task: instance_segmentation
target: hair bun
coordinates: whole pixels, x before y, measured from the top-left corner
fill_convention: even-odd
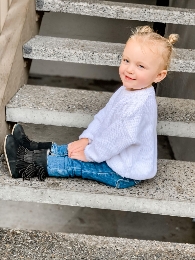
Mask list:
[[[173,45],[178,41],[179,37],[179,35],[177,34],[170,34],[168,38],[168,41]]]
[[[153,33],[154,32],[152,28],[149,26],[139,26],[141,27],[137,27],[136,30],[136,31],[138,34],[143,33]]]

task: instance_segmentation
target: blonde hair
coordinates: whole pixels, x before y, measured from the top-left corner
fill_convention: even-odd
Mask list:
[[[168,38],[166,38],[155,32],[154,31],[150,26],[142,26],[140,27],[136,27],[132,34],[128,40],[128,41],[131,39],[142,40],[145,44],[145,41],[148,41],[154,44],[160,44],[162,48],[162,52],[161,54],[164,61],[165,68],[163,69],[168,69],[170,64],[171,59],[175,52],[173,45],[178,41],[179,37],[179,35],[177,34],[170,34]]]

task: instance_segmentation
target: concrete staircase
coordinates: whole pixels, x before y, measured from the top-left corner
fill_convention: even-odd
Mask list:
[[[35,180],[31,182],[11,179],[3,159],[0,160],[0,200],[24,201],[108,209],[115,210],[144,212],[154,214],[161,214],[195,218],[195,163],[178,161],[164,160],[158,160],[158,173],[154,179],[145,181],[141,184],[131,189],[119,190],[94,182],[77,179],[59,179],[49,178],[43,184]],[[15,240],[19,251],[20,245],[26,243],[25,251],[21,248],[26,259],[45,257],[44,250],[34,250],[41,244],[47,247],[47,241],[51,241],[49,245],[53,250],[49,249],[49,254],[56,254],[56,259],[96,259],[195,259],[195,245],[189,245],[125,239],[103,238],[92,236],[52,234],[41,232],[34,232],[1,230],[0,235],[5,245],[3,243],[4,253],[9,243],[8,257]],[[6,121],[40,124],[81,127],[87,127],[93,116],[107,101],[112,94],[92,91],[54,88],[45,86],[34,86],[24,85],[9,102],[6,109]],[[37,0],[37,10],[57,12],[72,13],[110,18],[173,23],[189,25],[195,25],[194,15],[195,11],[186,9],[159,7],[147,5],[131,4],[92,0],[84,1],[75,0],[71,1],[59,0]],[[118,66],[124,45],[109,43],[36,36],[24,45],[23,50],[24,58],[52,60],[70,62],[99,65]],[[195,101],[157,97],[158,107],[158,134],[163,135],[195,138]],[[194,72],[195,66],[195,50],[177,49],[177,55],[172,61],[170,71]],[[59,102],[55,102],[57,96]]]

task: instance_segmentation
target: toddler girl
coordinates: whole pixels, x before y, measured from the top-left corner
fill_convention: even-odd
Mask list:
[[[137,185],[142,180],[153,178],[157,171],[157,107],[154,89],[151,83],[158,83],[166,77],[168,68],[173,50],[173,44],[178,40],[178,35],[172,34],[167,39],[154,32],[149,26],[137,27],[127,42],[123,54],[121,64],[119,68],[119,73],[123,84],[112,96],[105,107],[98,112],[86,130],[79,136],[79,140],[66,145],[58,145],[54,143],[37,143],[28,139],[21,125],[16,124],[11,135],[6,136],[4,148],[6,159],[10,173],[13,178],[18,178],[29,179],[36,176],[41,180],[45,180],[46,176],[57,177],[80,177],[93,180],[118,188],[126,188]]]

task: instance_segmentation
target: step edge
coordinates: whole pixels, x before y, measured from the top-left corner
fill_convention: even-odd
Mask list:
[[[16,185],[14,186],[5,185],[5,183],[2,187],[0,182],[0,200],[7,200],[20,201],[42,203],[63,205],[85,207],[106,209],[115,210],[137,212],[165,215],[195,218],[195,203],[186,201],[171,201],[164,200],[150,199],[131,197],[127,197],[119,195],[101,194],[96,194],[85,192],[73,192],[64,190],[48,189],[39,187],[39,189],[31,187],[21,187]]]
[[[82,128],[87,128],[89,124],[93,119],[93,115],[82,113],[70,113],[53,111],[49,110],[35,109],[30,109],[22,107],[18,108],[14,107],[10,107],[6,106],[6,121],[27,123],[40,124],[51,125]],[[171,136],[184,137],[195,138],[195,122],[178,122],[158,120],[157,131],[158,135],[164,135]]]
[[[80,2],[76,1],[72,1],[70,6],[70,1],[64,1],[62,5],[58,4],[56,8],[55,2],[49,1],[50,3],[45,2],[41,1],[37,1],[36,7],[37,11],[50,11],[57,12],[70,13],[84,15],[95,16],[109,18],[131,20],[136,20],[152,22],[161,22],[165,20],[168,23],[174,24],[191,25],[195,25],[194,14],[195,13],[193,9],[182,8],[174,7],[166,7],[160,6],[139,4],[127,3],[120,3],[104,1],[99,1],[98,3],[94,1],[84,1]],[[101,10],[103,5],[107,11],[107,12]],[[85,8],[82,12],[81,10],[83,3]],[[163,14],[163,19],[158,18]],[[156,11],[158,14],[157,18],[155,15]],[[69,9],[64,8],[68,6]],[[143,14],[143,8],[145,12]],[[180,15],[181,12],[181,17],[178,18]],[[182,17],[186,16],[185,19]],[[109,10],[112,9],[112,12]],[[95,12],[92,11],[95,10]],[[121,12],[118,11],[121,10]]]

